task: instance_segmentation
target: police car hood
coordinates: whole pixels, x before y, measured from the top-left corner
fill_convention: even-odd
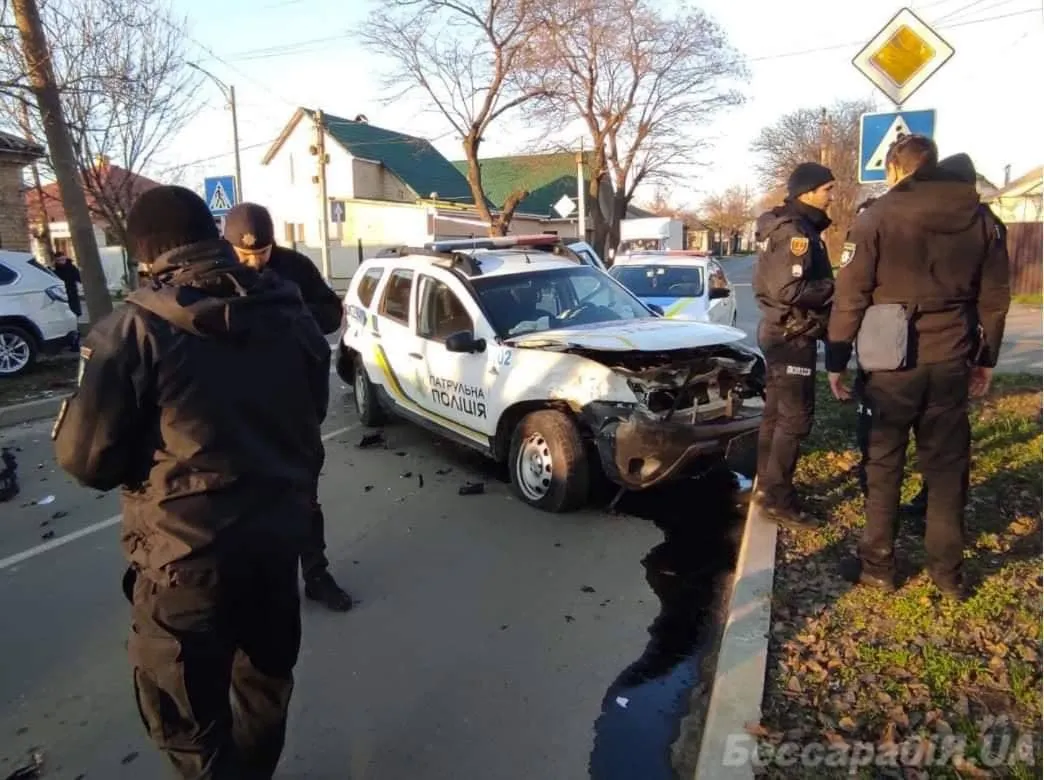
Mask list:
[[[159,257],[149,269],[153,280],[128,297],[128,302],[154,314],[180,330],[205,338],[231,338],[255,337],[281,331],[303,315],[310,316],[303,306],[298,288],[270,271],[261,273],[238,263],[229,244],[220,240],[180,248]]]
[[[727,326],[701,322],[661,318],[644,319],[597,323],[565,328],[561,328],[517,336],[506,340],[507,344],[518,347],[563,350],[576,349],[611,352],[666,352],[738,343],[746,336],[743,331]]]
[[[967,230],[977,218],[981,204],[980,197],[974,185],[962,180],[960,174],[941,169],[936,169],[917,173],[897,185],[878,201],[890,213],[935,233],[958,233]]]

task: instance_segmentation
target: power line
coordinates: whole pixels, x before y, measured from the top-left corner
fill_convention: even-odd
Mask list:
[[[320,44],[338,42],[353,37],[354,33],[349,32],[294,42],[287,44],[247,50],[230,55],[234,61],[255,61],[303,54],[314,53],[310,47]],[[866,40],[857,40],[848,42],[756,57],[745,57],[737,60],[737,65],[746,62],[762,62],[814,54],[865,45]],[[934,26],[947,29],[987,23],[1030,13],[1036,13],[1040,9],[1024,9],[1017,11],[970,20],[948,22],[944,23],[936,22]],[[941,18],[945,20],[967,10],[970,6],[965,6],[957,11],[946,14]],[[924,6],[925,8],[950,0],[937,0]],[[981,10],[987,10],[1012,0],[1003,0],[1003,3],[991,5]],[[975,0],[974,5],[985,0]]]

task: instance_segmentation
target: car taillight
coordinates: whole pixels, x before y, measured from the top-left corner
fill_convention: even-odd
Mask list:
[[[51,300],[64,303],[69,303],[65,288],[61,285],[57,285],[46,288],[45,292]]]

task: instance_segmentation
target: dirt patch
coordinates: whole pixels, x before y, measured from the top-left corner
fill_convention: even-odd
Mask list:
[[[902,587],[893,595],[848,585],[839,574],[839,560],[854,553],[863,521],[863,501],[855,477],[854,408],[836,403],[822,383],[817,401],[816,425],[797,478],[828,523],[817,532],[780,530],[762,724],[747,725],[766,756],[757,774],[773,778],[887,777],[1041,777],[1042,594],[1041,519],[1042,472],[1041,380],[1033,375],[999,375],[988,399],[973,408],[973,468],[966,517],[966,575],[975,591],[964,603],[944,602],[924,572],[923,538],[908,522],[902,529],[896,546]],[[921,486],[912,447],[903,498],[911,498]],[[797,755],[812,745],[813,764]],[[856,749],[867,758],[857,764]]]
[[[77,355],[41,358],[31,369],[19,376],[10,378],[0,378],[0,406],[12,405],[70,393],[76,386],[78,367]]]

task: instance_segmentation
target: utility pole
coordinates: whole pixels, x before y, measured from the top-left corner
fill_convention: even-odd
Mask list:
[[[318,174],[313,180],[319,185],[321,258],[323,274],[327,284],[331,284],[331,275],[329,251],[329,223],[326,170],[328,159],[325,149],[325,124],[322,110],[316,110],[314,115],[315,119],[316,143],[313,148],[318,160]]]
[[[235,162],[236,192],[236,203],[243,202],[243,185],[240,160],[240,150],[235,89],[233,85],[228,85],[212,73],[193,62],[188,62],[187,65],[203,74],[217,85],[228,102],[231,112]]]
[[[80,267],[90,323],[93,325],[113,310],[85,195],[81,182],[71,137],[65,120],[45,34],[35,0],[13,0],[12,6],[22,42],[22,51],[32,89],[39,107],[52,165],[58,183],[75,253]]]
[[[580,150],[576,156],[577,169],[578,213],[578,232],[580,241],[586,241],[586,211],[585,192],[584,169],[584,140],[581,135],[580,144]]]
[[[827,110],[824,106],[821,111],[821,116],[819,124],[820,136],[820,164],[828,167],[828,161],[829,157],[828,150],[828,140],[829,126]]]

